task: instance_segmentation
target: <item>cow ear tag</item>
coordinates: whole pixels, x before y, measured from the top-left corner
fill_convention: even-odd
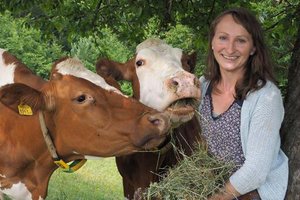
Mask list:
[[[70,166],[61,159],[59,160],[55,160],[54,162],[56,165],[64,170],[69,170]]]
[[[54,160],[54,162],[58,167],[62,169],[62,171],[68,173],[72,173],[76,171],[80,168],[85,164],[87,160],[85,159],[81,159],[73,161],[70,165],[66,163],[61,159],[56,159],[58,160]]]
[[[34,114],[33,113],[32,110],[30,106],[25,104],[22,104],[18,105],[18,110],[20,115],[30,116]]]

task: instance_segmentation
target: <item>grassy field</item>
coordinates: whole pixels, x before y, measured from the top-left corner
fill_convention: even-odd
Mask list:
[[[122,194],[123,194],[122,184],[121,177],[118,172],[116,167],[114,158],[107,158],[99,160],[90,160],[80,169],[74,173],[65,173],[57,169],[52,176],[49,183],[47,200],[119,200],[124,199]]]

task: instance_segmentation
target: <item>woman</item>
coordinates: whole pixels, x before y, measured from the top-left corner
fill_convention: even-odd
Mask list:
[[[280,91],[276,86],[271,63],[266,48],[261,27],[255,16],[245,9],[239,8],[225,11],[216,18],[211,25],[208,58],[208,67],[204,77],[201,77],[203,99],[200,106],[202,132],[207,142],[209,153],[225,161],[235,163],[236,168],[222,190],[217,194],[211,196],[210,200],[220,199],[224,200],[241,199],[245,194],[252,199],[258,199],[283,200],[286,192],[288,177],[288,159],[280,148],[280,138],[279,131],[284,115],[284,110]]]

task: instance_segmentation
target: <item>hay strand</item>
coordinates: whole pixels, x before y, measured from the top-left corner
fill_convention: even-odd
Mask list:
[[[183,155],[183,160],[179,163],[174,168],[170,169],[166,175],[162,177],[160,182],[151,184],[144,194],[144,198],[148,200],[154,199],[173,200],[177,199],[198,200],[203,200],[217,192],[225,183],[228,179],[234,168],[233,163],[225,163],[209,155],[206,150],[198,145],[196,149],[191,156]]]

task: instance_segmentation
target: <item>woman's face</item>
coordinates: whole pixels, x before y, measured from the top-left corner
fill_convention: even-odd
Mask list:
[[[243,73],[245,65],[250,55],[252,55],[255,51],[255,46],[254,48],[252,37],[248,31],[241,25],[235,22],[231,15],[225,15],[217,25],[215,30],[215,34],[212,40],[212,44],[213,52],[214,56],[220,67],[221,72],[237,72]]]

